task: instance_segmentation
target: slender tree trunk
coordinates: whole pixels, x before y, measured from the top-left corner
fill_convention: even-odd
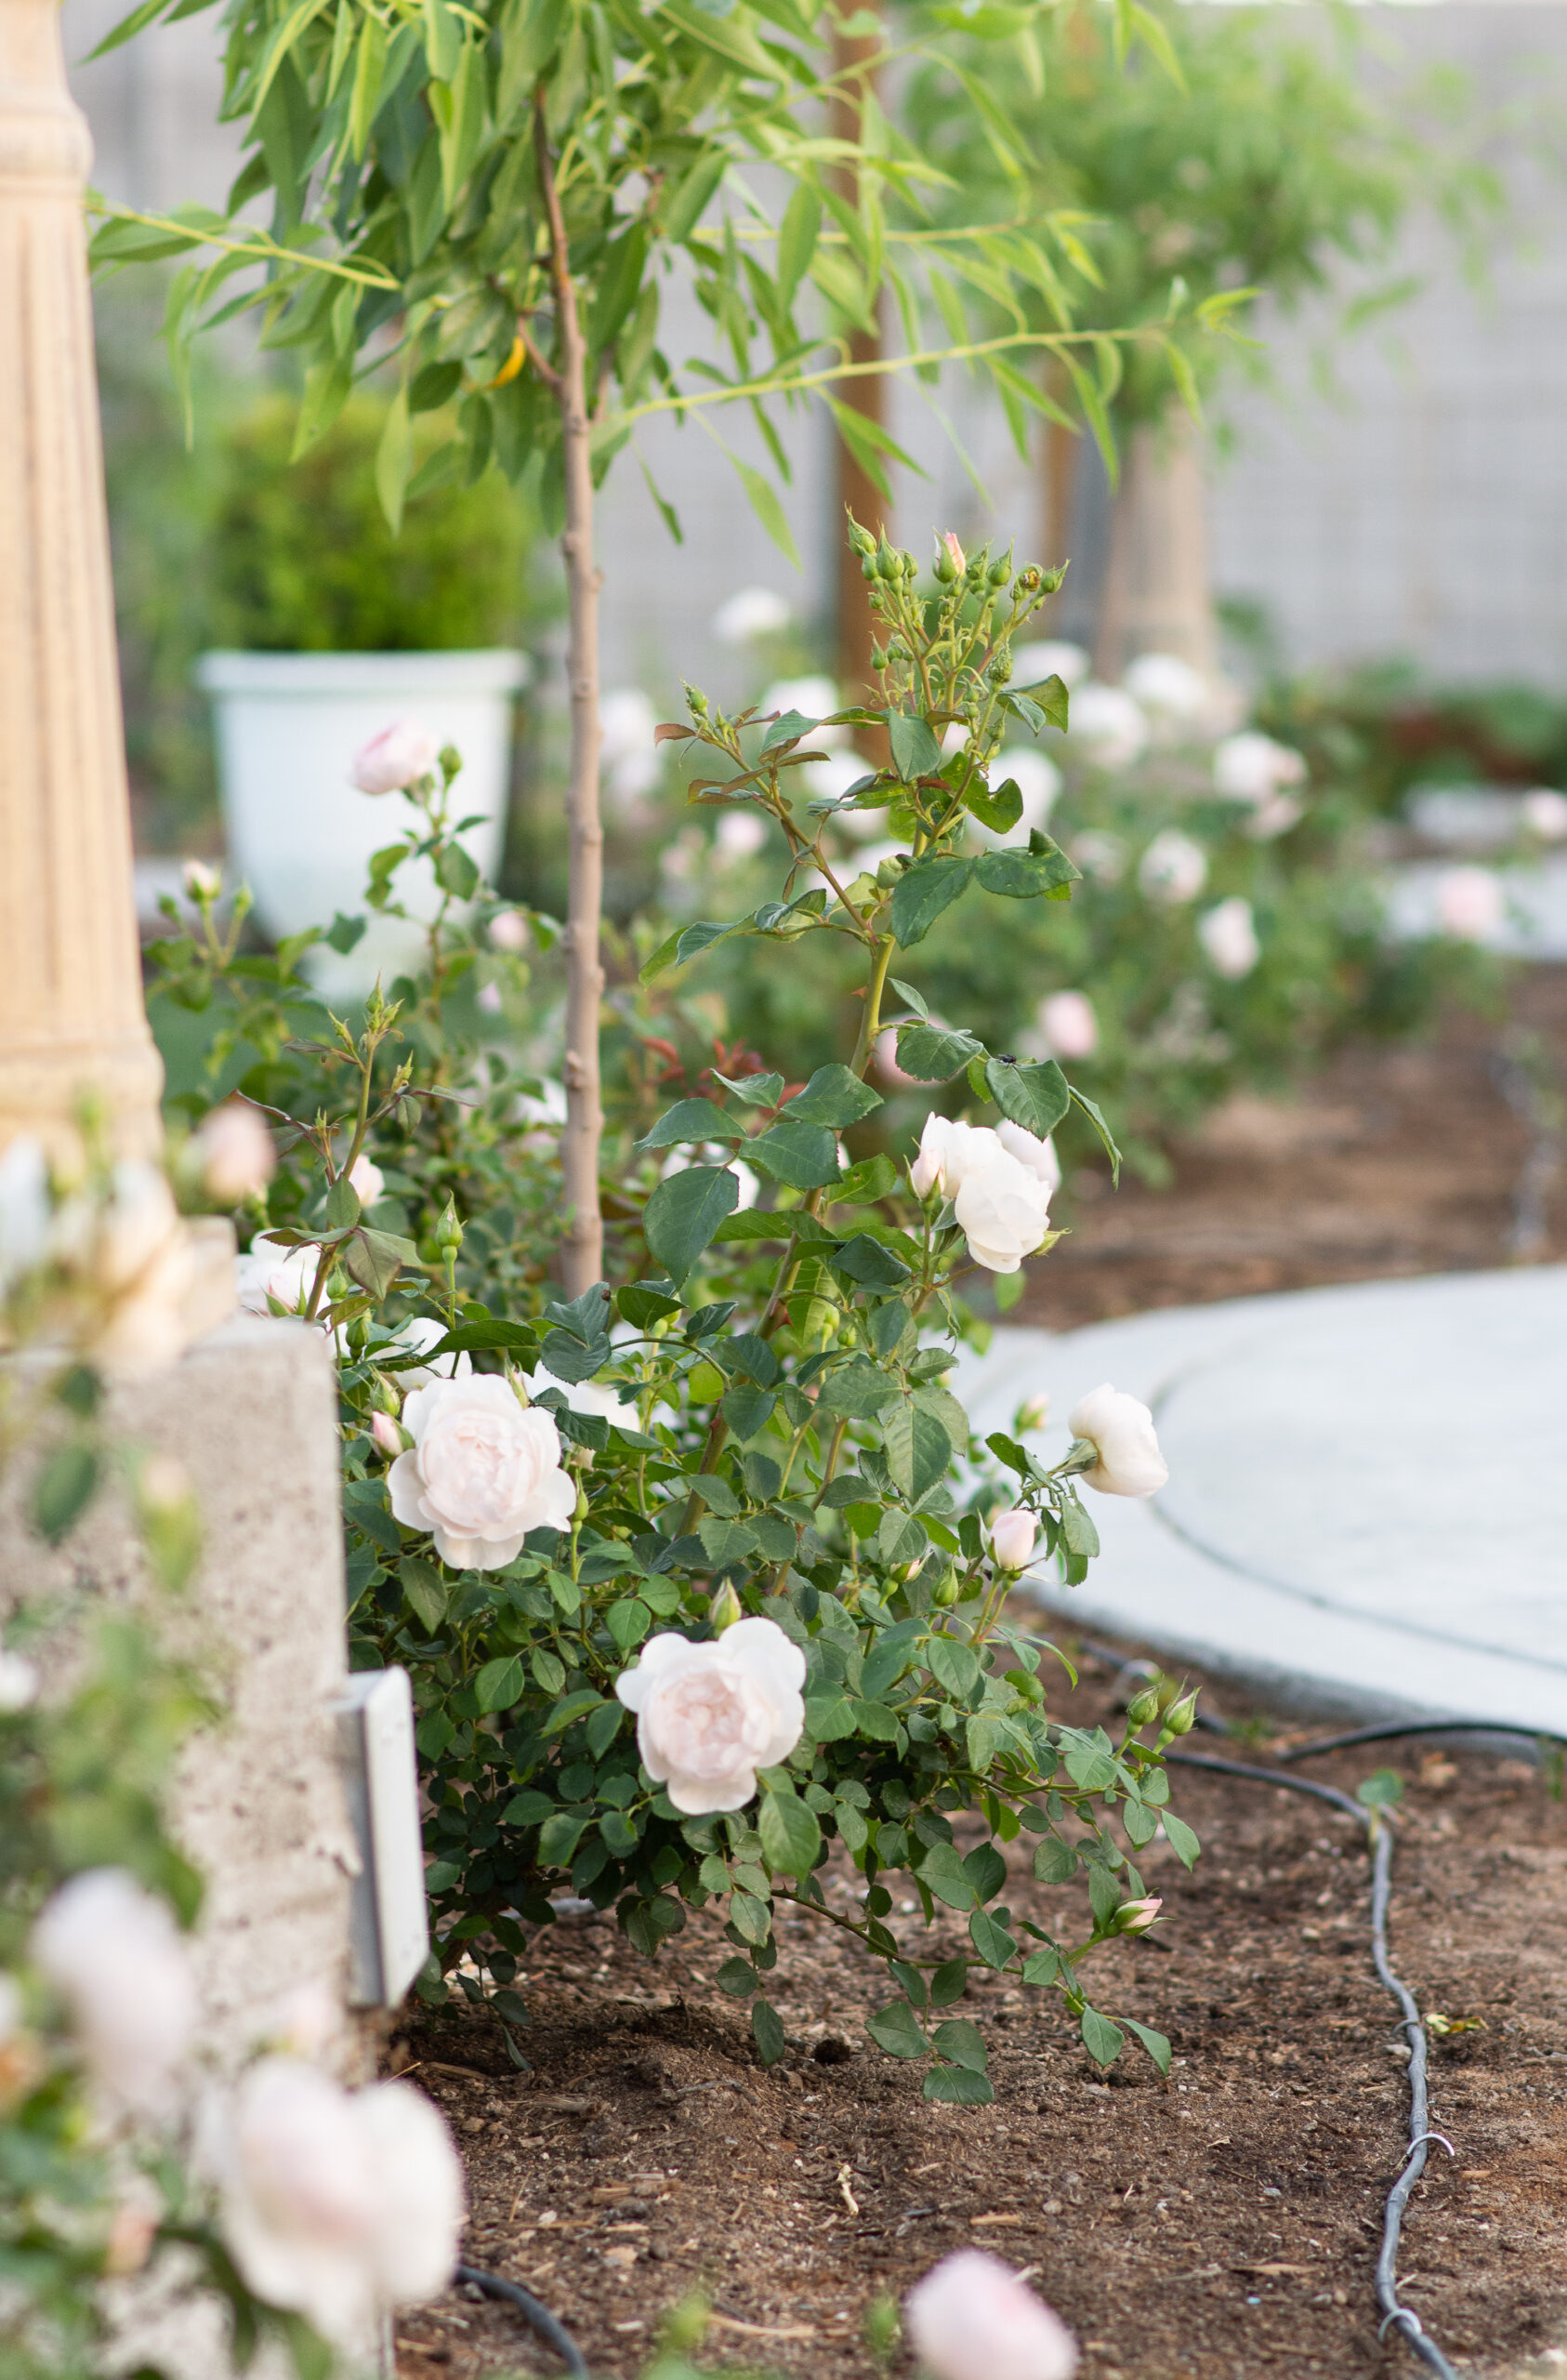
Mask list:
[[[1093,657],[1096,676],[1114,680],[1139,654],[1155,651],[1179,656],[1213,680],[1218,672],[1218,638],[1209,575],[1201,431],[1182,408],[1174,406],[1162,423],[1139,425],[1125,442],[1123,480],[1114,501],[1109,555]]]
[[[843,538],[845,509],[873,532],[882,527],[887,500],[842,438],[836,440],[836,504],[833,523],[836,557],[836,673],[849,700],[872,699],[876,683],[871,661],[876,631],[869,603],[869,588],[859,562]],[[863,87],[851,84],[836,87],[829,110],[833,137],[857,143],[863,137]],[[842,383],[839,400],[879,426],[884,421],[885,378],[878,374]],[[880,35],[849,35],[837,31],[834,42],[834,71],[843,75],[878,53],[882,46]],[[850,360],[857,364],[879,360],[883,346],[877,331],[854,330],[849,339]],[[839,187],[851,204],[859,203],[858,176],[849,168],[839,175]]]
[[[562,1267],[568,1294],[575,1297],[602,1277],[602,1220],[599,1202],[599,1153],[602,1126],[599,1046],[599,1016],[604,978],[599,951],[603,837],[599,810],[599,594],[600,580],[593,558],[593,488],[590,462],[591,420],[586,378],[586,358],[541,97],[535,99],[535,141],[550,236],[558,364],[551,376],[562,423],[566,524],[562,539],[569,594],[568,672],[571,717],[569,895],[564,946],[567,975],[565,1082],[568,1115],[561,1144],[562,1192],[569,1219]]]

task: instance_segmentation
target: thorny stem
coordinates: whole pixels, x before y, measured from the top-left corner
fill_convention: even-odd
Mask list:
[[[566,523],[562,539],[569,594],[568,675],[571,720],[569,899],[563,943],[567,974],[565,1082],[569,1117],[560,1143],[563,1197],[569,1219],[561,1260],[568,1296],[579,1295],[601,1278],[603,1232],[599,1186],[601,1115],[599,1051],[599,1010],[604,980],[599,950],[603,835],[599,813],[599,575],[593,560],[593,496],[586,349],[548,136],[543,83],[534,92],[534,143],[548,231],[558,359],[553,380],[562,430]]]

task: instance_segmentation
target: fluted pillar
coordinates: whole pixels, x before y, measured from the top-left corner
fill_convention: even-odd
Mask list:
[[[95,1091],[112,1115],[116,1141],[128,1151],[154,1144],[162,1071],[143,1011],[135,917],[129,817],[82,201],[92,150],[86,121],[67,92],[55,0],[0,0],[0,1147],[23,1130],[60,1142],[84,1091]]]

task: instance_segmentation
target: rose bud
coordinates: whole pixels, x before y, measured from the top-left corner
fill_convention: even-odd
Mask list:
[[[407,1449],[412,1442],[396,1419],[388,1413],[377,1410],[372,1416],[371,1435],[378,1449],[389,1460],[394,1460]]]
[[[1113,1913],[1113,1928],[1119,1935],[1136,1935],[1145,1933],[1157,1922],[1162,1901],[1161,1897],[1150,1897],[1123,1903]]]
[[[1016,1409],[1013,1423],[1014,1434],[1020,1435],[1042,1431],[1047,1426],[1050,1411],[1050,1399],[1047,1394],[1041,1393],[1021,1402]]]
[[[398,721],[368,740],[355,756],[350,774],[352,783],[361,792],[376,797],[402,790],[434,773],[440,752],[435,738],[415,721]]]
[[[1177,1737],[1190,1733],[1194,1724],[1197,1692],[1193,1690],[1166,1712],[1164,1721],[1164,1729],[1168,1736]]]
[[[990,1527],[993,1555],[998,1568],[1006,1572],[1018,1573],[1025,1569],[1033,1559],[1037,1540],[1037,1525],[1034,1513],[1020,1507],[1002,1510],[993,1516]]]
[[[186,861],[183,872],[184,888],[189,897],[199,904],[217,900],[222,889],[221,870],[196,860]]]
[[[717,1636],[741,1620],[743,1613],[738,1595],[732,1582],[727,1580],[714,1593],[709,1605],[709,1619]]]

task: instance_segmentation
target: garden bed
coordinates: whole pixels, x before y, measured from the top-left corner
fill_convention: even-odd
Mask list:
[[[1507,1024],[1458,1013],[1421,1045],[1358,1044],[1344,1051],[1289,1104],[1245,1096],[1215,1114],[1203,1133],[1177,1150],[1177,1181],[1162,1193],[1127,1180],[1113,1193],[1107,1175],[1085,1170],[1069,1184],[1069,1236],[1032,1270],[1027,1296],[1007,1320],[1063,1329],[1155,1308],[1361,1279],[1497,1267],[1523,1253],[1534,1261],[1567,1257],[1567,1164],[1547,1179],[1549,1153],[1540,1145],[1553,1086],[1560,1117],[1562,1048],[1567,1047],[1567,967],[1522,970],[1515,980]],[[1536,1174],[1544,1234],[1519,1250],[1520,1197],[1531,1164]],[[1539,1080],[1533,1118],[1518,1111],[1529,1102],[1528,1072]]]
[[[467,2259],[533,2287],[574,2331],[595,2372],[631,2373],[647,2358],[665,2311],[700,2290],[716,2311],[703,2359],[819,2376],[873,2371],[861,2334],[866,2309],[957,2246],[981,2242],[1030,2272],[1084,2340],[1084,2380],[1246,2380],[1262,2372],[1353,2376],[1416,2369],[1402,2344],[1378,2345],[1371,2281],[1385,2195],[1407,2140],[1407,2088],[1391,2002],[1373,1977],[1368,1947],[1368,1862],[1359,1827],[1303,1796],[1189,1773],[1176,1778],[1176,1804],[1205,1839],[1194,1875],[1157,1844],[1141,1859],[1168,1918],[1152,1945],[1126,1941],[1098,1956],[1120,1971],[1095,1996],[1166,2031],[1176,2053],[1168,2085],[1133,2051],[1105,2076],[1092,2066],[1058,2003],[974,1971],[969,1991],[991,2043],[995,2105],[970,2111],[925,2102],[918,2075],[869,2046],[863,2019],[887,1994],[884,1977],[823,1921],[789,1913],[772,1990],[789,2034],[782,2067],[758,2067],[742,2008],[711,1983],[725,1950],[711,1915],[698,1916],[651,1967],[605,1918],[568,1921],[534,1936],[519,1986],[531,2005],[527,2075],[512,2071],[497,2027],[465,2009],[409,2023],[390,2051],[451,2116],[467,2159],[473,2206]],[[1567,1810],[1525,1762],[1416,1742],[1314,1759],[1310,1774],[1350,1790],[1386,1760],[1405,1778],[1390,1923],[1393,1960],[1427,2013],[1481,2022],[1433,2043],[1432,2120],[1457,2153],[1436,2152],[1412,2203],[1400,2267],[1405,2298],[1464,2368],[1497,2380],[1567,2363]],[[403,2380],[557,2368],[507,2311],[456,2295],[398,2320]],[[1090,1661],[1058,1714],[1083,1726],[1112,1720],[1114,1670]],[[1006,1892],[1015,1912],[1064,1923],[1063,1894],[1034,1882],[1021,1857]],[[968,1947],[950,1919],[936,1946]]]

